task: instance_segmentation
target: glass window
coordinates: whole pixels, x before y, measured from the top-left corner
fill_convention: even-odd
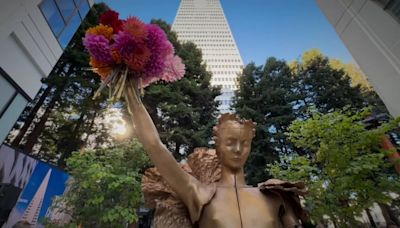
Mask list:
[[[14,98],[16,90],[14,88],[4,77],[0,75],[0,119],[1,117],[1,116],[8,107],[9,104],[12,99]]]
[[[73,0],[56,0],[56,2],[61,13],[64,18],[64,19],[67,23],[69,19],[70,19],[74,12],[75,8],[76,8],[74,3]]]
[[[83,0],[74,0],[76,6],[79,6],[80,4]]]
[[[43,0],[39,7],[47,21],[54,34],[58,40],[62,48],[66,47],[71,39],[78,28],[82,20],[86,15],[90,8],[89,4],[87,0]]]
[[[68,45],[69,42],[72,38],[75,33],[75,32],[79,26],[81,21],[80,18],[79,14],[75,14],[68,25],[63,31],[59,38],[60,45],[64,48]]]
[[[39,7],[41,10],[49,25],[56,36],[58,36],[62,30],[65,24],[63,19],[54,1],[52,0],[46,0],[41,3]]]
[[[393,16],[400,22],[400,1],[398,0],[373,0],[378,3],[382,6],[384,10],[391,14]]]
[[[90,8],[90,7],[87,1],[83,1],[83,2],[79,7],[79,12],[82,19],[83,20],[88,12],[89,12]]]

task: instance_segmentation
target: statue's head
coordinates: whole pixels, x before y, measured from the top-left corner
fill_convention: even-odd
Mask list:
[[[223,114],[219,119],[217,125],[213,127],[214,139],[216,146],[216,152],[220,159],[222,166],[231,170],[236,171],[242,168],[247,160],[249,153],[250,153],[252,140],[255,135],[255,129],[256,123],[249,120],[245,120],[239,119],[236,115],[232,114]]]

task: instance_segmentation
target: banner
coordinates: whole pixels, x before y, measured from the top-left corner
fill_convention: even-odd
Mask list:
[[[64,193],[69,176],[67,173],[55,167],[40,161],[34,159],[24,154],[14,150],[7,146],[3,145],[0,151],[0,160],[3,161],[3,158],[9,158],[8,164],[0,164],[0,170],[3,176],[3,167],[5,167],[5,178],[0,179],[0,180],[4,180],[4,183],[10,183],[23,188],[17,202],[11,212],[6,223],[3,226],[3,228],[10,228],[17,224],[28,224],[32,227],[43,227],[41,222],[46,216],[48,217],[54,214],[49,211],[53,198]],[[13,153],[15,155],[8,155]]]

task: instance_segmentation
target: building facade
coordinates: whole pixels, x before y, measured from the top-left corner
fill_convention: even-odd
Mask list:
[[[315,0],[324,13],[350,52],[357,63],[366,75],[369,81],[385,104],[391,114],[396,117],[400,115],[400,0]]]
[[[207,69],[213,73],[211,81],[211,86],[221,86],[222,95],[216,98],[220,103],[219,109],[222,114],[230,111],[231,100],[238,85],[237,78],[243,67],[243,62],[226,18],[221,4],[219,0],[181,0],[179,8],[171,29],[176,32],[179,40],[182,42],[190,41],[196,44],[202,51],[204,61],[207,65]]]
[[[32,100],[39,90],[42,84],[41,79],[47,77],[56,63],[84,18],[95,1],[93,0],[3,0],[0,9],[0,119],[0,143],[2,143],[28,102]]]

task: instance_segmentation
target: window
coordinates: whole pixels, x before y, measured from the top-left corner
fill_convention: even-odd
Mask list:
[[[54,34],[57,36],[59,35],[65,25],[64,21],[54,1],[50,0],[45,0],[40,6],[40,8],[48,23]]]
[[[0,66],[0,119],[1,119],[6,111],[10,106],[14,100],[17,95],[20,94],[27,100],[30,101],[31,99],[11,78]]]
[[[1,118],[16,95],[16,91],[12,85],[3,77],[5,76],[0,75],[0,89],[1,87],[0,94],[0,118]]]
[[[391,14],[393,16],[400,22],[400,1],[398,0],[373,0],[378,3],[382,6],[384,10]]]
[[[75,8],[75,4],[73,0],[56,0],[56,3],[64,19],[64,21],[68,21],[71,17],[73,14],[76,7]]]
[[[82,21],[88,12],[90,8],[89,4],[87,0],[43,0],[39,7],[41,11],[48,23],[51,29],[58,40],[62,48],[66,47]]]

